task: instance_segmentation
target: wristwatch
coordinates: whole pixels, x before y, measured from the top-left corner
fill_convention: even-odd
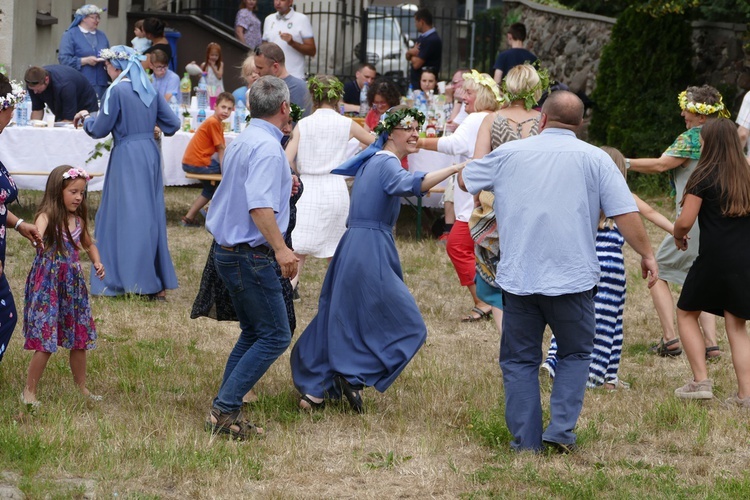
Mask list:
[[[626,158],[625,161],[625,165],[626,169],[630,169],[631,167],[631,160],[628,158]]]

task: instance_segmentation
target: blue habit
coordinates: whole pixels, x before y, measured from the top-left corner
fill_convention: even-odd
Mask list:
[[[333,382],[334,374],[340,374],[352,385],[372,386],[382,393],[390,386],[426,340],[426,327],[416,303],[403,280],[401,267],[392,231],[400,210],[400,196],[421,196],[420,186],[425,173],[411,174],[405,171],[396,156],[382,153],[374,156],[358,170],[353,187],[347,229],[336,250],[323,283],[316,315],[295,344],[290,358],[293,381],[300,393],[320,397],[340,397],[340,392]]]
[[[91,294],[113,296],[127,293],[150,294],[178,287],[177,279],[167,245],[166,218],[160,153],[154,138],[154,126],[158,125],[166,135],[173,135],[179,128],[180,122],[162,96],[157,95],[147,108],[136,93],[129,80],[123,80],[112,88],[109,101],[108,115],[101,110],[96,117],[85,121],[84,129],[92,138],[102,138],[111,132],[115,139],[105,177],[101,201],[95,220],[95,238],[106,272],[105,280],[98,280],[92,270]]]

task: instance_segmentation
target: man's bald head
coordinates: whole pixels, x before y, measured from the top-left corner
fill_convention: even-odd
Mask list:
[[[545,128],[563,128],[573,130],[577,129],[580,125],[583,119],[584,109],[584,104],[578,96],[571,92],[563,90],[559,90],[551,93],[542,106],[542,112],[547,117]]]

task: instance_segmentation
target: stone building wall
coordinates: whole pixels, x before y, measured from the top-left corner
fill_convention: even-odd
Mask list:
[[[568,85],[575,91],[581,90],[590,95],[594,88],[602,49],[609,40],[616,19],[607,17],[547,7],[527,0],[506,0],[503,5],[506,24],[523,21],[528,31],[526,46],[539,57],[552,76]],[[750,88],[750,47],[747,24],[713,23],[699,21],[693,23],[693,48],[696,56],[692,62],[697,74],[696,84],[707,83],[724,89],[729,98],[727,103],[735,116],[739,108],[742,97]]]

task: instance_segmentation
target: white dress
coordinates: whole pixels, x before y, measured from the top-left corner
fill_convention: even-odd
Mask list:
[[[344,176],[329,173],[347,159],[347,149],[352,121],[331,109],[318,109],[311,115],[299,121],[297,128],[300,137],[297,155],[297,169],[305,189],[297,204],[297,221],[293,236],[294,249],[296,253],[322,258],[332,257],[338,244],[346,229],[346,221],[350,203],[348,190]]]

